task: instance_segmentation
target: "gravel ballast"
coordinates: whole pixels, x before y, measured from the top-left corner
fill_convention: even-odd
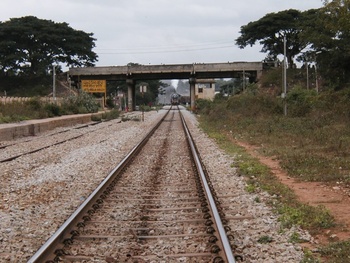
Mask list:
[[[79,135],[84,134],[80,137],[19,158],[9,162],[0,163],[0,225],[1,230],[0,245],[0,262],[26,262],[70,215],[116,165],[163,115],[166,111],[162,110],[158,112],[145,112],[145,122],[133,121],[122,122],[114,120],[82,129],[71,129],[61,133],[56,133],[66,128],[58,128],[52,131],[38,135],[31,142],[24,138],[1,144],[19,143],[1,150],[1,159],[15,155],[23,149],[34,149],[46,143],[51,143]],[[276,216],[264,202],[270,198],[266,193],[248,194],[244,189],[246,185],[244,179],[238,175],[232,165],[234,159],[224,153],[198,128],[195,116],[187,111],[183,111],[215,188],[222,203],[229,206],[231,211],[238,211],[230,216],[246,215],[254,218],[241,221],[229,221],[237,251],[245,258],[245,262],[300,262],[304,254],[300,246],[289,242],[292,235],[298,233],[301,238],[312,242],[311,235],[297,228],[282,230]],[[258,240],[265,236],[272,237],[272,242],[259,244]],[[258,196],[261,202],[256,202]]]

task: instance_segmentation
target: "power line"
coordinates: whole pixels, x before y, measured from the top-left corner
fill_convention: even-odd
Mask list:
[[[122,48],[96,49],[94,50],[100,54],[133,54],[154,53],[162,53],[183,52],[213,49],[219,49],[224,48],[233,47],[234,45],[232,40],[220,40],[218,41],[197,44],[181,45],[159,46],[142,46],[130,48]],[[105,51],[112,51],[110,52],[103,52]]]
[[[160,50],[155,50],[127,51],[106,52],[98,52],[98,54],[108,54],[112,55],[113,54],[143,54],[162,53],[168,53],[185,52],[196,51],[205,50],[220,49],[234,47],[235,45],[233,44],[231,45],[227,45],[212,47],[194,48],[178,49]]]

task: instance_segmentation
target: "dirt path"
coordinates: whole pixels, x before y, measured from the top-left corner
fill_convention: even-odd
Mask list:
[[[350,239],[350,197],[349,190],[337,185],[335,186],[330,186],[320,182],[299,182],[289,176],[281,167],[278,161],[270,157],[264,156],[258,153],[258,147],[253,146],[245,143],[236,141],[237,144],[245,148],[248,153],[260,160],[260,162],[268,166],[275,175],[282,183],[286,185],[295,192],[300,201],[312,205],[322,205],[326,207],[335,218],[337,226],[331,230],[327,230],[313,238],[321,244],[326,244],[331,240],[343,240]]]

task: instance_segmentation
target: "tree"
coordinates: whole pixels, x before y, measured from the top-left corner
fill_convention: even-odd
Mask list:
[[[61,63],[67,66],[93,66],[97,59],[97,55],[92,50],[95,46],[93,35],[94,34],[72,29],[67,23],[56,23],[50,20],[39,19],[33,16],[28,16],[19,18],[13,18],[6,22],[0,22],[0,72],[4,75],[10,72],[16,75],[44,75],[48,73],[53,64],[57,64]]]
[[[284,54],[284,37],[286,37],[287,48],[286,53],[289,66],[292,67],[294,63],[294,57],[300,53],[304,49],[307,44],[300,41],[299,36],[301,30],[300,26],[305,17],[303,13],[297,10],[291,9],[275,13],[271,13],[266,15],[257,21],[251,22],[246,25],[242,26],[240,32],[241,36],[236,39],[236,44],[242,49],[249,45],[252,46],[258,41],[263,46],[261,52],[268,53],[269,57],[276,57],[279,55]]]
[[[319,74],[321,74],[325,83],[337,89],[339,89],[350,83],[350,24],[349,20],[350,14],[350,0],[335,0],[331,1],[324,1],[324,7],[318,10],[314,13],[309,13],[309,17],[308,22],[304,24],[301,38],[306,42],[310,43],[310,51],[304,56],[311,58],[316,64]]]

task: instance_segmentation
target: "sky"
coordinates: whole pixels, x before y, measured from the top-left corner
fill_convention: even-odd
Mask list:
[[[173,64],[212,63],[246,61],[250,62],[263,60],[266,54],[260,52],[261,46],[257,45],[241,49],[235,45],[235,39],[240,36],[240,27],[258,19],[269,13],[292,9],[296,9],[302,11],[323,6],[322,0],[189,0],[33,0],[1,0],[0,21],[4,22],[12,18],[31,16],[56,22],[67,22],[74,30],[81,30],[87,33],[93,33],[93,37],[96,38],[94,51],[99,55],[95,66],[122,66],[132,62],[146,65]]]

